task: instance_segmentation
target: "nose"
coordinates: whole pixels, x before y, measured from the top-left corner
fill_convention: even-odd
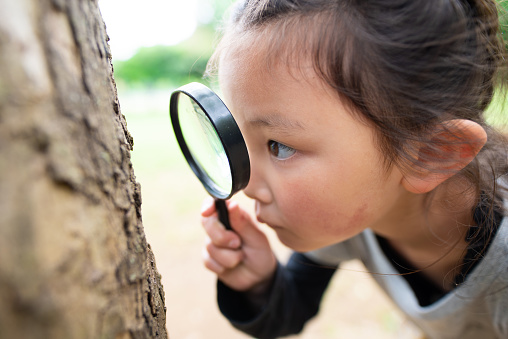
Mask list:
[[[271,203],[273,199],[272,193],[269,187],[268,183],[265,179],[266,172],[259,166],[253,166],[251,162],[251,174],[250,179],[248,184],[244,190],[245,195],[260,202],[260,203],[267,204]]]

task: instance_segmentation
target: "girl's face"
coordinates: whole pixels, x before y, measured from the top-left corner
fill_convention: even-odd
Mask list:
[[[265,223],[275,230],[280,240],[289,247],[298,251],[308,251],[348,239],[367,228],[375,228],[387,223],[406,193],[401,184],[402,175],[396,168],[386,171],[382,164],[382,157],[375,143],[375,134],[372,128],[349,113],[336,95],[310,70],[292,69],[286,64],[275,64],[267,69],[262,48],[256,50],[246,42],[231,53],[227,53],[220,60],[219,77],[224,100],[238,124],[247,144],[251,165],[251,177],[244,193],[256,201],[256,214],[259,221]]]

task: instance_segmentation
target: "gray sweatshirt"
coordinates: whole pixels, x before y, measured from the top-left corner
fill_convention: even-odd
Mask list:
[[[358,258],[363,262],[369,272],[383,273],[372,276],[400,309],[426,334],[429,339],[469,339],[508,338],[508,218],[504,218],[485,256],[468,275],[466,280],[460,285],[433,304],[424,307],[420,306],[414,293],[406,280],[402,277],[382,251],[373,232],[368,230],[359,235],[345,242],[305,254],[314,262],[329,265],[337,264],[341,261]]]

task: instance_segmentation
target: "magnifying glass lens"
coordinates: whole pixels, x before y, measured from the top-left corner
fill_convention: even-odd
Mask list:
[[[240,130],[231,113],[222,101],[211,89],[199,83],[189,83],[172,92],[170,100],[170,116],[176,139],[185,158],[193,171],[210,195],[215,198],[215,204],[219,219],[227,229],[231,229],[225,200],[247,186],[250,175],[250,161],[246,145]]]
[[[196,165],[209,179],[208,184],[214,187],[209,187],[220,194],[218,195],[229,196],[232,190],[232,177],[230,165],[226,152],[219,136],[216,130],[208,117],[194,100],[181,92],[178,99],[178,118],[183,137],[187,146]]]

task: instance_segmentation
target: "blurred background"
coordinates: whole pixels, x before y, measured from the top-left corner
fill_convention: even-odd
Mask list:
[[[134,139],[132,158],[135,173],[142,188],[142,211],[146,237],[154,251],[165,292],[168,331],[171,339],[249,338],[232,328],[220,314],[216,305],[215,276],[204,268],[201,260],[205,235],[200,226],[200,206],[207,194],[192,173],[180,152],[173,134],[168,110],[171,91],[187,82],[197,81],[215,87],[212,80],[201,78],[217,38],[216,32],[226,11],[233,0],[121,0],[98,0],[106,25],[113,57],[115,79],[118,87],[121,111],[126,117],[128,128]],[[302,334],[291,338],[421,338],[420,334],[393,306],[358,262],[350,262],[340,269],[326,293],[323,305],[317,318],[310,323]],[[264,227],[280,260],[284,262],[289,252],[278,241],[270,229]],[[234,199],[248,210],[253,210],[253,203],[239,193]]]

